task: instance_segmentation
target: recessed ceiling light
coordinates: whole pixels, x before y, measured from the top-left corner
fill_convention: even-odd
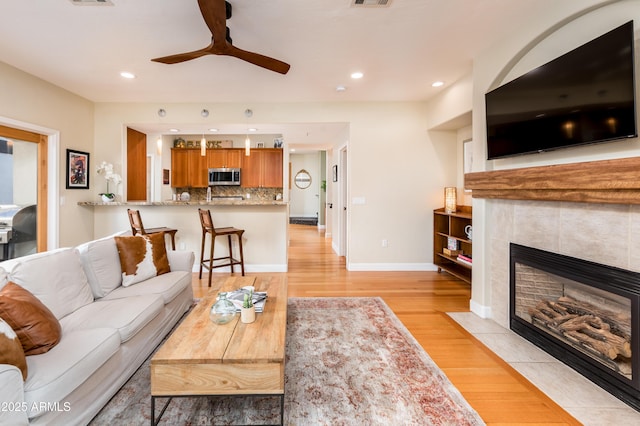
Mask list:
[[[248,131],[251,132],[255,132],[259,129],[255,128],[249,128]]]
[[[129,79],[133,79],[136,78],[135,74],[128,72],[124,71],[120,73],[121,77]]]
[[[212,132],[216,132],[219,130],[216,128],[210,128],[209,131]]]
[[[361,72],[355,72],[351,74],[351,78],[354,79],[358,79],[362,78],[364,74]]]
[[[338,92],[343,92],[347,90],[345,86],[343,85],[338,85],[335,90]]]
[[[173,133],[178,132],[180,131],[180,130],[176,128],[172,128],[168,130],[171,132],[175,132]]]
[[[432,87],[440,87],[444,85],[444,82],[440,81],[436,81],[432,83]]]
[[[290,151],[291,152],[295,152],[296,151],[295,148],[291,148]]]

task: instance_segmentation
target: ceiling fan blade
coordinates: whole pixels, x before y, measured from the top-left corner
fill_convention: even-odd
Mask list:
[[[225,41],[226,31],[226,22],[227,10],[225,0],[198,0],[198,4],[203,18],[207,26],[210,30],[213,36],[214,41],[219,42]]]
[[[253,64],[278,73],[285,74],[289,71],[290,65],[279,60],[256,53],[244,50],[231,45],[230,44],[223,54],[233,56]]]
[[[167,64],[174,64],[187,61],[198,58],[211,53],[209,47],[207,48],[198,50],[190,52],[188,52],[151,59],[152,61]]]

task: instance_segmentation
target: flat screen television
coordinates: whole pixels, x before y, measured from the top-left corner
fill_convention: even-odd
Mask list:
[[[488,159],[493,159],[547,151],[573,146],[602,142],[637,136],[634,73],[634,41],[633,20],[533,70],[485,94]]]

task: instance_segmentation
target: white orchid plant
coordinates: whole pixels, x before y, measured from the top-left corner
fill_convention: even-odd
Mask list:
[[[109,191],[109,184],[112,183],[117,187],[118,184],[121,183],[122,179],[120,175],[113,172],[113,164],[103,161],[98,168],[97,171],[98,174],[103,176],[107,183],[107,191],[98,195],[103,195],[111,199],[115,199],[115,194]]]

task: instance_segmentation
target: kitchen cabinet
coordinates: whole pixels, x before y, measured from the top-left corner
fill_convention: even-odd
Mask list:
[[[281,188],[283,185],[282,169],[283,165],[283,150],[276,148],[264,148],[262,149],[252,149],[250,155],[243,157],[242,169],[241,186],[248,188]]]
[[[233,149],[214,148],[214,149],[207,149],[207,168],[242,168],[242,158],[244,154],[244,149],[237,148]]]
[[[471,284],[472,272],[472,266],[457,259],[458,254],[463,253],[472,257],[472,241],[467,235],[465,228],[472,226],[472,206],[458,206],[456,213],[446,213],[443,208],[434,210],[434,228],[433,232],[434,236],[434,263],[438,268],[438,272],[443,270],[468,283]],[[456,244],[459,252],[447,252],[449,239]]]
[[[191,149],[177,148],[171,150],[171,187],[201,187],[203,188],[208,186],[207,157],[200,155],[200,149]]]

